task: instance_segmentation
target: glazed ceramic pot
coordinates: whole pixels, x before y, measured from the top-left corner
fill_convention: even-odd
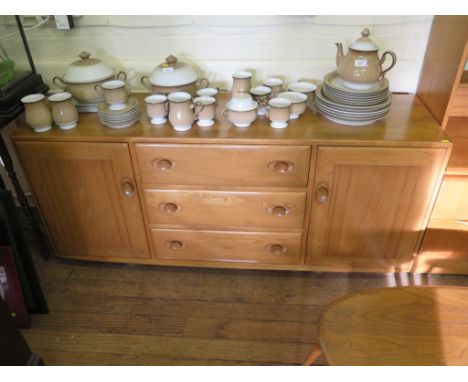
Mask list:
[[[97,92],[95,86],[104,82],[116,78],[126,80],[126,73],[121,71],[115,77],[113,68],[103,61],[96,58],[90,58],[91,54],[87,52],[83,52],[79,54],[80,60],[74,61],[66,70],[63,78],[57,76],[53,78],[53,83],[61,89],[72,94],[73,98],[83,103],[100,102],[103,96]]]
[[[209,83],[207,79],[198,79],[198,76],[195,70],[189,65],[183,62],[178,61],[177,57],[171,55],[167,57],[165,62],[157,66],[149,76],[142,76],[140,80],[142,84],[154,94],[165,94],[165,95],[176,92],[186,92],[193,96],[194,96],[199,88],[207,87]]]
[[[77,126],[78,120],[78,112],[72,100],[72,95],[67,92],[62,92],[51,95],[48,99],[51,104],[52,108],[52,116],[53,120],[58,127],[63,130],[71,129]]]
[[[345,86],[351,89],[358,90],[365,90],[369,89],[391,69],[393,68],[397,60],[395,53],[392,51],[385,51],[380,58],[378,55],[378,48],[375,44],[369,37],[370,33],[369,29],[365,28],[361,33],[362,37],[356,41],[350,46],[345,56],[342,43],[336,43],[337,49],[336,61],[338,74],[341,78]],[[391,57],[392,61],[389,67],[384,70],[381,68],[388,54]]]
[[[45,95],[37,93],[39,94],[31,94],[26,96],[21,99],[25,109],[25,122],[36,132],[44,132],[50,130],[52,126],[52,116],[51,112],[45,102]]]

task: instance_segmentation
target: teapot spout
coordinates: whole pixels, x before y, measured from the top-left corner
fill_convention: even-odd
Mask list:
[[[336,47],[337,45],[336,61],[336,65],[339,66],[342,61],[344,56],[343,49],[343,44],[341,43],[335,43]]]

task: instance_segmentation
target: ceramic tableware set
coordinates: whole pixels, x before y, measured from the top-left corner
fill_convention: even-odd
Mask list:
[[[111,80],[103,83],[95,85],[96,91],[103,96],[104,102],[99,103],[97,107],[99,119],[102,124],[108,127],[116,129],[125,128],[129,127],[140,119],[140,110],[138,101],[133,97],[129,95],[129,91],[126,87],[125,81],[121,80]]]
[[[25,109],[25,121],[36,133],[45,132],[51,129],[53,121],[61,130],[68,130],[77,126],[78,122],[78,112],[73,102],[71,93],[65,92],[60,92],[51,95],[47,99],[47,104],[45,95],[39,93],[27,95],[21,99]]]
[[[223,112],[223,116],[231,122],[236,127],[248,127],[256,120],[257,116],[267,116],[270,120],[270,126],[274,128],[286,128],[289,120],[296,119],[305,111],[309,100],[313,99],[313,95],[316,88],[314,84],[306,82],[298,82],[288,85],[288,92],[282,92],[284,83],[282,79],[276,78],[267,78],[261,86],[251,87],[252,73],[245,71],[240,71],[233,74],[232,98],[227,104],[227,109]]]
[[[384,52],[379,59],[378,48],[369,37],[370,33],[367,28],[362,31],[362,37],[351,45],[346,55],[344,55],[342,44],[337,42],[337,70],[326,75],[322,84],[316,91],[315,106],[326,118],[338,123],[353,126],[360,126],[369,124],[383,118],[389,112],[392,100],[392,96],[389,90],[389,81],[383,76],[396,64],[396,54],[391,51]],[[392,63],[387,69],[381,70],[387,54],[392,58]]]

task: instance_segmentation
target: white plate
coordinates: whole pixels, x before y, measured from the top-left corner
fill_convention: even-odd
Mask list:
[[[361,126],[365,126],[373,123],[379,120],[379,119],[364,121],[353,121],[345,120],[333,117],[326,114],[323,114],[326,118],[336,123],[348,126],[354,126],[356,127]]]
[[[379,104],[375,105],[356,106],[352,105],[344,105],[340,103],[328,99],[323,93],[321,85],[316,92],[316,99],[320,101],[324,104],[334,109],[352,112],[371,112],[383,109],[390,106],[392,101],[392,96],[389,92],[388,98],[383,102]]]
[[[121,129],[126,128],[131,126],[139,120],[139,118],[138,118],[131,121],[123,123],[117,124],[111,124],[102,122],[103,124],[104,125],[110,128],[117,129]]]

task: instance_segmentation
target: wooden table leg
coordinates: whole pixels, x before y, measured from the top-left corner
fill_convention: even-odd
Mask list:
[[[319,357],[322,353],[322,348],[321,350],[320,344],[316,344],[314,348],[303,363],[303,366],[308,366],[313,364]]]

